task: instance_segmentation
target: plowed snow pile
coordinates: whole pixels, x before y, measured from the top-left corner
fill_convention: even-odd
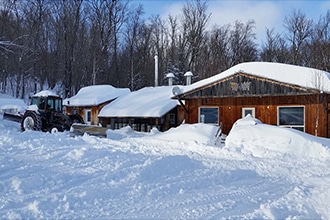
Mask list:
[[[215,143],[216,127],[204,124],[182,125],[163,133],[156,130],[146,133],[135,132],[129,127],[113,131],[109,130],[106,138],[95,137],[87,135],[73,137],[68,133],[53,134],[37,132],[21,132],[17,123],[0,120],[0,219],[7,219],[184,219],[330,219],[330,171],[329,140],[312,136],[290,129],[266,125],[255,119],[248,117],[237,122],[226,139],[225,144]]]

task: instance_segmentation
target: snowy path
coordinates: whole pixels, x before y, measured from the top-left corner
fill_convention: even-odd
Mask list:
[[[15,124],[0,121],[0,219],[55,218],[59,219],[104,218],[199,219],[257,218],[272,219],[295,218],[330,218],[329,204],[330,188],[330,179],[329,160],[321,160],[306,158],[298,161],[292,155],[262,156],[238,148],[216,147],[202,141],[190,140],[165,140],[169,137],[158,134],[147,134],[133,133],[129,136],[117,133],[110,139],[87,136],[72,137],[67,133],[51,134],[35,132],[20,132]]]

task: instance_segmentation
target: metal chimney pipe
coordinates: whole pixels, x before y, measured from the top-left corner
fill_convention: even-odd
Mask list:
[[[155,58],[155,87],[159,86],[158,85],[158,55],[155,55],[154,60]]]
[[[194,74],[190,71],[186,72],[184,75],[186,78],[186,85],[190,85],[191,84],[191,80],[193,75]]]
[[[172,86],[173,84],[173,78],[175,77],[173,73],[168,73],[166,76],[168,79],[169,86]]]

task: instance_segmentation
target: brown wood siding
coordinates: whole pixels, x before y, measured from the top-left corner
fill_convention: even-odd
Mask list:
[[[329,128],[327,130],[327,136],[330,137],[330,103],[325,104],[327,105],[327,119],[326,117],[327,126],[325,127]]]
[[[278,106],[305,106],[305,132],[315,135],[321,136],[326,137],[330,134],[328,130],[327,115],[328,113],[321,103],[317,102],[321,99],[316,95],[303,95],[299,96],[282,96],[252,97],[222,98],[186,99],[186,107],[189,113],[186,117],[186,123],[198,123],[198,114],[199,107],[219,107],[219,122],[223,122],[223,133],[228,134],[234,122],[242,117],[242,108],[247,107],[255,107],[255,117],[267,124],[277,125],[277,114]],[[319,111],[319,124],[317,130],[316,129],[316,125],[317,111]]]
[[[78,111],[77,112],[84,120],[86,123],[85,118],[85,114],[86,110],[90,109],[91,111],[91,125],[98,125],[99,123],[98,115],[100,111],[103,107],[111,102],[112,101],[108,101],[106,102],[96,106],[65,106],[65,112],[69,114],[70,114],[74,111]]]
[[[98,125],[98,120],[99,106],[94,106],[90,108],[91,110],[91,125]]]

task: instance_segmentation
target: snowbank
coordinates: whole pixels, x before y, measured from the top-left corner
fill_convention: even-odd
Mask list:
[[[24,112],[27,106],[24,102],[23,100],[15,98],[11,96],[5,94],[1,94],[0,92],[0,114],[3,114],[3,112],[6,112],[15,114],[21,112],[21,113]]]
[[[217,126],[200,123],[196,124],[183,124],[175,128],[171,128],[171,129],[163,133],[159,133],[159,134],[153,137],[162,140],[172,140],[187,142],[191,142],[191,141],[204,145],[214,145],[215,137],[218,128]]]
[[[129,126],[116,130],[107,129],[107,138],[114,140],[121,140],[127,138],[150,138],[160,140],[170,141],[187,142],[193,142],[202,145],[214,145],[215,137],[218,127],[213,125],[199,123],[197,124],[183,124],[177,127],[172,128],[165,132],[161,132],[155,127],[151,129],[150,133],[143,132],[139,132],[135,131]]]
[[[279,154],[286,155],[284,154],[294,155],[298,157],[309,158],[329,159],[330,157],[329,149],[330,145],[330,140],[328,139],[316,137],[294,129],[262,124],[259,120],[254,118],[250,114],[244,118],[239,120],[235,123],[226,139],[225,143],[228,148],[232,147],[250,153],[256,157],[267,157],[278,156]]]

